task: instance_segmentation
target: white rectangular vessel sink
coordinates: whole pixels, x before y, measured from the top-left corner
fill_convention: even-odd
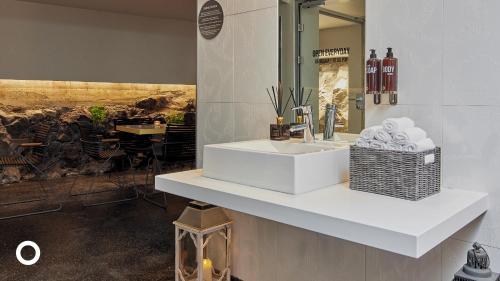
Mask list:
[[[210,145],[204,146],[203,169],[203,176],[216,179],[292,194],[300,194],[337,184],[348,180],[349,166],[349,146],[345,144],[338,145],[332,144],[311,144],[265,140],[249,141]]]

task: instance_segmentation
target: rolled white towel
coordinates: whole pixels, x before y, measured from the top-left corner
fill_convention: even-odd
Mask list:
[[[375,139],[379,141],[381,141],[387,143],[391,141],[392,141],[393,137],[387,131],[382,128],[381,128],[377,130],[375,134]]]
[[[403,151],[403,146],[398,144],[391,141],[387,145],[387,149],[390,150],[399,151]]]
[[[369,148],[370,146],[370,142],[372,141],[368,140],[367,140],[363,138],[358,138],[355,143],[356,146],[360,147]]]
[[[403,117],[399,118],[389,118],[383,121],[382,125],[384,129],[385,130],[389,133],[393,135],[394,135],[405,130],[406,129],[414,127],[415,125],[414,121],[411,119],[406,117]]]
[[[393,137],[393,141],[396,143],[404,146],[405,145],[413,143],[416,143],[423,139],[427,138],[427,133],[423,130],[417,127],[412,127],[414,128],[408,128],[403,131],[398,133]]]
[[[378,125],[380,126],[374,126],[367,128],[366,128],[360,133],[360,137],[366,140],[371,140],[375,138],[375,135],[378,130],[382,129],[382,126]]]
[[[415,143],[410,143],[403,146],[403,151],[410,152],[420,152],[430,150],[435,148],[436,147],[433,141],[429,138],[425,138],[425,139],[419,141]]]
[[[380,149],[385,150],[387,149],[387,143],[382,141],[376,140],[374,140],[370,142],[370,148],[376,149]]]

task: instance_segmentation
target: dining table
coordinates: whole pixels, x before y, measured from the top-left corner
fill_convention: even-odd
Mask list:
[[[116,131],[128,133],[140,136],[151,135],[166,135],[166,124],[142,124],[138,125],[128,124],[125,125],[116,125],[115,130]],[[160,203],[149,197],[160,193],[154,189],[154,182],[149,184],[149,169],[150,165],[148,160],[148,166],[146,169],[146,173],[144,189],[138,188],[136,185],[136,190],[143,195],[142,199],[157,206],[162,208],[166,208],[166,198],[165,194],[162,194],[164,203]],[[151,172],[152,174],[151,178],[158,174],[159,171],[161,171],[161,165],[158,160],[155,154],[153,148],[153,155],[154,155]],[[147,186],[152,186],[154,190],[148,190]]]
[[[157,125],[153,124],[144,124],[140,125],[117,125],[115,129],[117,131],[129,133],[137,135],[164,135],[166,132],[166,125],[164,124]]]

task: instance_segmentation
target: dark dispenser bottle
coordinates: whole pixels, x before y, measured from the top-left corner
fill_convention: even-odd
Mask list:
[[[395,105],[398,101],[397,93],[398,87],[398,61],[396,57],[395,59],[392,50],[393,49],[389,47],[386,57],[382,60],[382,93],[386,93],[389,94],[389,98],[390,104]]]
[[[366,82],[367,86],[366,93],[374,95],[374,104],[380,104],[381,100],[381,85],[380,81],[381,69],[381,61],[377,57],[374,49],[370,49],[370,58],[366,64]]]

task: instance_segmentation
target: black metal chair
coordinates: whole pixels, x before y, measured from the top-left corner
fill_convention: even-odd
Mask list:
[[[88,196],[101,193],[121,191],[127,184],[127,181],[118,176],[117,178],[118,182],[113,182],[119,187],[115,189],[111,189],[95,191],[94,187],[98,174],[104,170],[108,163],[111,164],[111,171],[109,171],[108,176],[111,180],[112,173],[116,168],[115,164],[120,160],[127,159],[131,168],[132,164],[130,157],[120,148],[119,139],[105,139],[99,134],[89,122],[77,122],[80,132],[80,141],[82,146],[83,152],[93,159],[100,165],[96,175],[93,177],[89,186],[88,191],[81,193],[72,193],[78,179],[76,176],[71,189],[71,196],[84,196],[88,200]],[[115,200],[111,200],[88,204],[86,199],[84,202],[84,206],[88,207],[109,204],[127,202],[138,198],[138,194],[135,185],[135,176],[132,172],[134,187],[134,196],[127,198]]]
[[[153,194],[147,189],[155,183],[150,182],[155,173],[156,167],[156,163],[152,143],[157,140],[154,135],[137,135],[125,132],[120,132],[116,130],[116,127],[120,125],[150,125],[154,123],[154,121],[160,121],[160,123],[165,124],[165,120],[160,117],[156,118],[151,118],[148,117],[144,118],[118,119],[114,119],[115,130],[118,137],[119,137],[121,146],[130,157],[141,160],[142,161],[133,168],[136,172],[143,168],[146,170],[144,184],[142,188],[138,184],[137,188],[138,192],[142,195],[144,200],[157,206],[164,208],[164,205],[151,200],[151,199],[147,196]]]
[[[8,156],[0,157],[0,166],[1,170],[9,166],[20,167],[24,167],[36,174],[34,179],[37,183],[42,196],[34,198],[15,201],[14,202],[0,203],[0,206],[4,207],[11,206],[16,206],[21,204],[44,201],[48,201],[48,194],[45,184],[47,170],[50,169],[51,165],[47,156],[48,141],[48,137],[51,129],[51,125],[45,124],[38,124],[34,129],[34,136],[31,141],[25,140],[13,140],[13,142],[17,147],[14,151],[14,155]],[[45,208],[42,210],[32,211],[19,214],[0,217],[0,220],[9,219],[42,214],[56,212],[62,210],[62,204],[58,203],[55,207]]]
[[[165,137],[162,143],[162,148],[159,155],[155,153],[156,158],[167,164],[178,163],[191,163],[193,169],[196,156],[196,125],[168,124],[167,127]]]
[[[144,135],[142,136],[129,133],[116,131],[116,127],[120,125],[142,125],[153,124],[154,120],[151,118],[123,118],[113,120],[114,125],[114,129],[119,140],[121,148],[128,154],[132,157],[142,154],[146,156],[151,156],[148,158],[152,158],[151,144],[150,140],[152,136]]]
[[[176,163],[190,163],[192,168],[194,168],[196,156],[196,127],[193,125],[167,124],[166,133],[164,138],[159,140],[155,139],[152,140],[153,144],[154,159],[153,168],[153,176],[163,171],[162,166],[163,163],[168,168],[169,165]],[[158,193],[154,189],[145,195],[145,200],[152,200],[147,197]],[[166,207],[166,194],[163,192],[164,198],[164,207]],[[152,203],[158,205],[158,202],[150,201]]]

